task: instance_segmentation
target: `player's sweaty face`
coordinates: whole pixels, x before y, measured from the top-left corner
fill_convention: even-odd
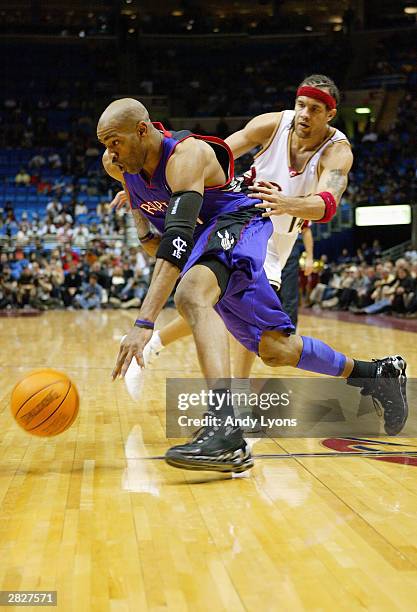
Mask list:
[[[145,156],[145,152],[144,148],[140,143],[136,132],[128,133],[117,131],[111,133],[105,134],[98,133],[99,140],[106,146],[111,162],[123,172],[133,173],[138,173],[143,167]]]
[[[325,104],[312,98],[305,96],[299,96],[296,100],[295,109],[294,126],[297,136],[301,138],[309,138],[313,136],[324,128],[328,121],[328,112]]]

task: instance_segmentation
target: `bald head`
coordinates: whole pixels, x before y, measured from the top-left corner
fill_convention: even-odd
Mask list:
[[[98,122],[97,129],[98,133],[109,128],[114,128],[129,132],[134,131],[139,121],[149,121],[149,114],[145,106],[137,100],[130,98],[117,99],[109,105],[102,114]]]
[[[106,147],[105,158],[105,167],[109,161],[112,165],[105,170],[115,179],[114,173],[129,173],[134,174],[140,172],[142,168],[151,175],[160,159],[162,144],[162,134],[151,124],[148,112],[143,104],[132,98],[125,98],[113,101],[101,115],[97,127],[97,138]]]

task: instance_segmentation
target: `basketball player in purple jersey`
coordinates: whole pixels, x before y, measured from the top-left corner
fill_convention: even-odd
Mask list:
[[[176,291],[176,306],[192,329],[203,374],[210,381],[220,381],[229,376],[228,340],[215,309],[231,333],[248,349],[258,354],[268,366],[288,365],[319,373],[347,378],[348,382],[379,401],[384,409],[386,432],[393,435],[401,431],[407,418],[405,362],[401,357],[390,357],[372,362],[355,361],[316,339],[291,335],[293,328],[263,270],[267,243],[272,231],[272,221],[262,215],[262,202],[248,197],[244,192],[233,192],[233,158],[227,146],[218,139],[197,136],[186,132],[174,134],[165,131],[160,124],[153,125],[144,106],[134,99],[121,99],[109,105],[100,118],[97,129],[98,138],[106,147],[105,165],[111,164],[109,173],[121,182],[129,193],[132,209],[140,211],[135,217],[140,237],[145,244],[158,243],[150,228],[149,221],[161,232],[153,278],[135,324],[121,344],[112,378],[124,376],[133,357],[143,366],[143,349],[151,337],[155,320],[181,274],[181,279]],[[210,406],[220,418],[220,425],[203,427],[190,442],[168,449],[166,459],[170,465],[190,469],[240,472],[252,467],[253,462],[240,428],[225,427],[224,419],[233,415],[233,408],[224,401],[227,389],[220,386],[213,390],[219,404]],[[272,202],[282,213],[317,221],[330,220],[336,208],[335,198],[330,191],[306,197],[301,204],[292,198],[287,204]],[[309,87],[308,94],[324,100],[323,91]],[[272,185],[265,184],[267,198],[277,198]],[[338,171],[342,177],[348,172],[343,166]]]

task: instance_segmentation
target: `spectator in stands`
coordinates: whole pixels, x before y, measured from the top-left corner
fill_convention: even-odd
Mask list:
[[[15,217],[14,214],[14,211],[12,203],[9,199],[5,202],[4,209],[4,213],[8,218],[11,214],[14,220]]]
[[[15,177],[15,184],[19,186],[26,186],[30,184],[31,178],[27,171],[23,168],[21,168]]]
[[[392,262],[386,262],[382,268],[381,278],[376,280],[375,280],[372,293],[370,297],[373,303],[361,309],[355,310],[355,314],[375,314],[389,310],[398,284],[398,279],[392,271],[394,267]]]
[[[48,181],[43,179],[38,175],[32,175],[31,180],[31,184],[37,185],[36,186],[38,194],[49,194],[51,190],[51,185]]]
[[[108,205],[106,201],[102,201],[97,204],[96,211],[97,216],[101,217],[105,215],[108,211]]]
[[[69,264],[69,270],[65,276],[64,283],[62,290],[62,296],[63,302],[65,307],[74,307],[74,298],[79,292],[81,288],[82,284],[82,278],[78,270],[77,265],[74,261]]]
[[[345,288],[341,293],[339,297],[339,305],[341,310],[348,310],[353,308],[357,308],[359,303],[362,303],[367,295],[369,290],[372,285],[372,276],[369,275],[368,268],[366,265],[359,267],[353,266],[353,281],[351,284],[350,288]],[[350,270],[352,270],[351,266]]]
[[[122,267],[116,266],[113,270],[111,278],[111,283],[109,291],[109,303],[115,307],[119,307],[121,303],[122,299],[122,292],[126,284],[127,280],[124,275]]]
[[[85,215],[88,213],[88,209],[85,203],[86,202],[78,202],[75,204],[75,208],[74,211],[75,217],[78,217],[80,215]]]
[[[351,257],[349,255],[348,249],[343,247],[341,255],[338,257],[337,262],[339,264],[349,263],[351,261]]]
[[[72,240],[73,231],[70,223],[66,222],[61,224],[57,231],[57,236],[59,241],[63,244],[70,244]]]
[[[112,282],[111,276],[101,263],[100,261],[94,261],[90,268],[91,272],[96,276],[97,280],[101,287],[108,291],[110,290]]]
[[[48,218],[50,218],[53,222],[57,215],[61,213],[63,209],[63,205],[58,200],[54,198],[47,203],[46,207],[46,211]]]
[[[56,297],[53,297],[54,287],[51,276],[44,272],[40,272],[37,276],[34,277],[35,293],[32,303],[34,307],[41,310],[45,310],[52,307],[56,307],[61,305],[60,299]]]
[[[356,308],[361,309],[371,304],[372,300],[371,296],[374,289],[376,278],[376,272],[374,266],[368,266],[365,270],[360,287],[357,289],[357,293]]]
[[[24,308],[32,306],[36,295],[36,288],[34,282],[34,277],[31,270],[27,267],[24,267],[18,279],[17,284],[17,291],[16,295],[18,307],[24,307]]]
[[[60,156],[57,152],[53,152],[48,155],[48,163],[51,168],[56,169],[60,169],[62,166],[62,161]]]
[[[17,305],[17,301],[16,297],[17,291],[17,281],[12,278],[10,268],[4,265],[0,273],[0,309],[8,309],[13,307]]]
[[[56,227],[50,220],[46,220],[39,230],[38,233],[40,237],[56,235],[57,231]]]
[[[343,310],[347,309],[356,296],[356,292],[358,268],[355,266],[351,266],[341,270],[341,273],[336,283],[336,275],[334,276],[332,285],[335,290],[332,297],[324,299],[321,304],[322,308],[336,308]]]
[[[415,282],[411,275],[407,265],[397,267],[397,279],[395,291],[392,299],[391,306],[392,312],[397,314],[404,315],[410,307],[414,296]]]
[[[353,260],[355,263],[355,264],[359,265],[365,262],[365,256],[364,252],[362,248],[358,248],[356,251],[356,254]]]
[[[96,274],[93,273],[89,275],[89,279],[88,284],[84,285],[80,293],[76,294],[74,298],[74,303],[78,306],[83,309],[90,310],[101,307],[101,302],[103,295],[103,291],[102,287],[98,283],[98,278]]]
[[[66,245],[61,251],[58,249],[54,250],[50,257],[61,260],[63,269],[65,272],[70,270],[72,263],[79,264],[80,260],[80,256],[78,252],[71,247],[70,245]]]
[[[72,237],[72,244],[73,246],[84,250],[87,246],[90,235],[87,225],[82,224],[80,225],[76,225],[73,232]]]
[[[53,285],[53,296],[58,298],[60,294],[60,290],[64,283],[64,272],[61,260],[59,258],[51,257],[49,264],[46,265],[46,271],[49,275],[50,278]]]
[[[63,208],[53,219],[53,223],[57,226],[64,224],[68,224],[71,225],[73,224],[73,220],[72,216],[67,210]]]
[[[139,273],[141,277],[145,278],[149,277],[150,273],[150,268],[148,259],[141,247],[138,248],[132,247],[129,250],[129,256],[133,269],[135,273]]]
[[[319,281],[309,294],[309,299],[308,306],[316,308],[320,308],[323,301],[330,299],[336,294],[337,289],[339,285],[339,277],[336,273],[332,271],[330,275],[326,274],[325,278],[322,280],[321,276],[319,276]]]
[[[10,271],[9,266],[9,257],[8,253],[4,252],[1,252],[0,255],[0,274],[6,269]]]
[[[131,277],[127,282],[121,293],[121,298],[122,302],[120,306],[123,309],[140,307],[143,300],[146,295],[148,288],[148,282],[139,271],[136,271],[134,276]]]
[[[46,160],[44,156],[39,153],[38,153],[33,156],[29,162],[29,168],[33,169],[38,170],[44,166],[46,164]]]

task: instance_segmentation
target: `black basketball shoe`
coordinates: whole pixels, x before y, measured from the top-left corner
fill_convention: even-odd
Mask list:
[[[165,459],[168,464],[174,467],[191,470],[203,470],[223,472],[233,472],[237,473],[245,471],[253,467],[254,463],[249,449],[242,435],[242,430],[238,427],[221,425],[203,427],[198,430],[190,442],[172,447],[166,452]]]
[[[407,365],[404,359],[400,356],[391,356],[381,359],[373,359],[377,366],[376,375],[374,379],[367,379],[361,391],[362,395],[372,397],[376,410],[382,408],[384,416],[384,424],[385,432],[389,435],[395,435],[401,432],[405,425],[408,417],[408,406],[406,394],[406,369]]]

